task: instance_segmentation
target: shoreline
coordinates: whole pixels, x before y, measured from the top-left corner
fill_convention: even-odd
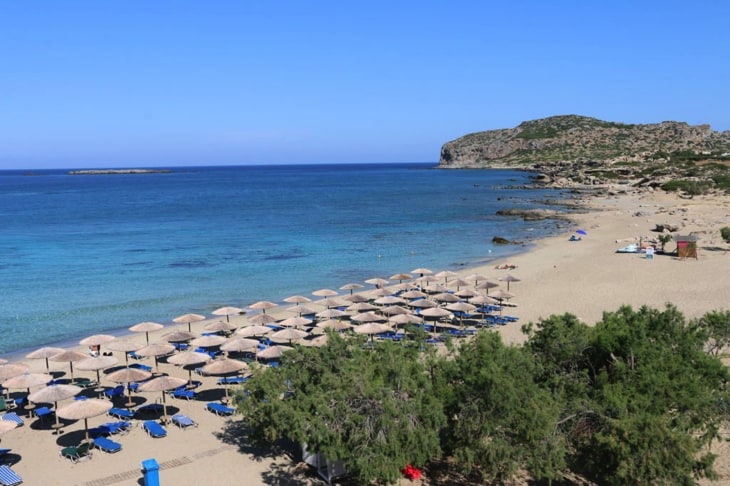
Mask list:
[[[730,222],[730,196],[708,196],[687,200],[659,192],[637,192],[617,195],[599,194],[587,195],[581,200],[588,212],[570,214],[572,223],[548,237],[531,241],[521,252],[456,270],[461,278],[478,272],[494,281],[510,273],[521,280],[510,285],[516,307],[508,307],[506,312],[519,318],[518,322],[493,328],[507,344],[520,345],[526,338],[521,331],[522,324],[569,311],[590,325],[599,320],[603,311],[616,311],[620,305],[662,307],[671,300],[688,319],[729,307],[728,290],[722,285],[730,268],[730,257],[724,254],[728,246],[719,237],[719,228]],[[153,457],[161,464],[175,464],[160,471],[165,483],[188,484],[209,480],[209,469],[219,471],[218,482],[234,484],[244,478],[247,484],[266,485],[273,473],[287,484],[320,484],[316,475],[284,454],[273,457],[253,450],[239,437],[233,437],[230,430],[240,430],[240,416],[221,418],[205,410],[205,402],[221,398],[224,390],[216,385],[217,377],[194,377],[203,381],[200,399],[190,401],[168,398],[168,406],[193,418],[200,426],[191,430],[179,430],[171,425],[166,427],[171,438],[161,439],[148,438],[138,423],[129,434],[118,439],[124,450],[114,455],[96,451],[92,460],[74,465],[58,458],[58,450],[79,440],[83,434],[83,422],[67,425],[62,435],[54,436],[48,428],[36,426],[37,419],[25,417],[26,425],[4,435],[2,444],[24,459],[11,465],[28,484],[102,484],[138,485],[140,461]],[[651,231],[655,223],[678,223],[682,234],[700,231],[699,260],[681,261],[672,256],[658,255],[651,261],[642,254],[619,254],[614,251],[627,243],[623,240],[657,236]],[[730,468],[719,459],[716,468],[722,479],[702,484],[730,485]],[[150,343],[174,329],[187,329],[187,324],[165,324],[164,329],[150,333]],[[187,380],[187,370],[162,363],[162,371]],[[20,358],[35,371],[45,371],[45,361]],[[193,331],[200,333],[206,324],[223,318],[213,316],[192,324]],[[121,330],[120,336],[144,343],[144,334]],[[159,399],[159,394],[139,393],[133,397],[151,403]],[[243,326],[254,312],[230,317],[232,322]],[[569,237],[579,227],[588,233],[579,241],[569,241]],[[288,318],[287,304],[266,312]],[[68,372],[68,364],[51,362],[51,371]],[[89,418],[89,428],[107,421],[104,416]],[[95,371],[77,371],[75,375],[96,379]],[[517,265],[513,270],[498,270],[494,267],[507,263]],[[374,288],[370,286],[357,293],[372,294]],[[119,365],[123,365],[123,354],[115,352]],[[72,348],[88,352],[85,346],[74,344]],[[49,467],[33,467],[41,459]],[[102,385],[111,385],[102,373]],[[151,365],[153,361],[149,358],[141,362]]]

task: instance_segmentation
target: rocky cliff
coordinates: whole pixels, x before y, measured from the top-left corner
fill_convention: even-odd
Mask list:
[[[709,125],[690,126],[686,123],[670,121],[654,124],[629,124],[610,122],[577,115],[565,115],[523,122],[515,128],[485,131],[467,135],[443,145],[439,164],[440,168],[523,168],[548,174],[543,178],[551,182],[558,178],[569,182],[595,184],[617,179],[636,182],[649,176],[650,182],[656,186],[674,177],[698,177],[696,167],[713,166],[713,174],[717,175],[717,168],[730,163],[730,131],[722,132],[713,131]],[[661,177],[658,183],[653,176]]]

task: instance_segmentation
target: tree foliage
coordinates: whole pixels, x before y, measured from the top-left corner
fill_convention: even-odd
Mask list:
[[[555,434],[555,423],[559,409],[558,404],[547,390],[540,388],[535,382],[536,364],[522,348],[504,346],[498,334],[482,333],[461,347],[453,360],[444,362],[439,390],[448,389],[448,398],[445,405],[450,422],[445,432],[445,445],[457,465],[466,472],[477,472],[483,480],[501,482],[510,479],[522,467],[538,478],[554,478],[562,470],[564,453],[561,438]]]
[[[299,348],[286,354],[279,368],[257,373],[247,385],[247,395],[240,400],[240,407],[251,429],[254,440],[269,442],[284,437],[307,446],[308,450],[321,453],[330,460],[341,460],[349,471],[363,484],[375,481],[392,481],[400,476],[399,469],[409,464],[422,465],[441,454],[438,434],[444,422],[443,407],[433,391],[417,349],[388,343],[372,347],[365,346],[362,339],[343,339],[333,333],[327,346],[320,348]]]
[[[299,348],[284,355],[279,369],[258,369],[238,401],[255,441],[268,443],[284,437],[333,459],[341,460],[360,483],[391,482],[400,476],[399,469],[408,464],[421,466],[447,455],[447,464],[480,479],[481,483],[504,483],[523,470],[537,480],[554,480],[569,470],[601,484],[692,484],[701,477],[714,478],[713,457],[707,449],[730,416],[729,373],[716,354],[730,343],[730,311],[714,311],[690,322],[671,305],[662,310],[624,307],[608,313],[592,328],[569,314],[553,316],[522,328],[529,337],[524,346],[505,346],[496,332],[484,331],[439,355],[420,340],[413,346],[384,342],[369,346],[358,336],[343,338],[333,334],[324,348]]]

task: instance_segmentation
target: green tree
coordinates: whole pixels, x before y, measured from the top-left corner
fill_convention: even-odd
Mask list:
[[[722,238],[725,242],[730,244],[730,227],[724,227],[720,229],[720,234]]]
[[[606,484],[693,484],[697,477],[714,477],[713,456],[705,449],[718,435],[719,428],[727,416],[721,404],[727,402],[728,371],[720,361],[704,352],[706,334],[696,325],[686,322],[683,315],[669,305],[663,312],[645,307],[637,311],[625,306],[613,313],[605,313],[601,322],[596,325],[592,344],[588,349],[588,357],[595,374],[590,385],[589,399],[585,404],[593,417],[592,426],[587,433],[569,436],[574,450],[569,463],[597,481]]]
[[[665,245],[670,242],[673,238],[671,234],[667,233],[662,233],[664,234],[659,235],[658,239],[661,244],[661,252],[664,253],[665,251]]]
[[[285,354],[278,368],[257,371],[240,397],[239,406],[251,430],[251,438],[257,443],[271,443],[280,438],[287,438],[299,444],[307,444],[308,450],[319,452],[329,459],[343,461],[347,470],[362,484],[373,482],[391,482],[401,476],[399,470],[407,464],[419,466],[440,455],[439,432],[445,422],[442,404],[433,392],[430,378],[424,368],[418,349],[390,343],[380,343],[375,347],[369,347],[358,337],[346,339],[330,333],[328,345],[321,348],[300,347]]]
[[[698,325],[705,334],[706,338],[707,351],[712,355],[716,356],[730,344],[730,311],[711,311],[702,316],[698,321]]]
[[[445,450],[454,457],[455,464],[464,472],[480,475],[481,480],[501,483],[512,478],[523,467],[536,478],[554,479],[564,467],[564,453],[563,442],[555,427],[559,407],[549,392],[539,387],[534,378],[538,370],[532,357],[522,348],[505,346],[498,335],[493,333],[480,333],[472,340],[462,345],[453,359],[443,361],[437,389],[444,398],[449,425],[444,432]]]

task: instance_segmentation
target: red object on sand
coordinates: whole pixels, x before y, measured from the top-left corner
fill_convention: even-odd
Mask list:
[[[401,469],[402,474],[407,478],[411,480],[417,480],[421,479],[422,475],[422,471],[420,469],[416,468],[409,464],[407,466]]]

